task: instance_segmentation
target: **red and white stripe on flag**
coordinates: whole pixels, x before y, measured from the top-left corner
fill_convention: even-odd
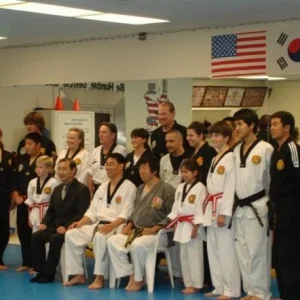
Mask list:
[[[267,71],[267,61],[266,57],[267,47],[267,42],[266,31],[255,31],[253,32],[248,32],[233,34],[229,34],[214,36],[212,36],[211,43],[211,74],[213,78],[224,77],[231,77],[255,75],[265,75]]]

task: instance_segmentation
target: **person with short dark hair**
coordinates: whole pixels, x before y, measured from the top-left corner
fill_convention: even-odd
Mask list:
[[[140,160],[146,155],[153,155],[148,144],[149,134],[147,130],[143,128],[135,128],[131,133],[131,143],[134,150],[126,156],[126,164],[124,173],[124,177],[129,180],[133,182],[137,186],[143,183],[141,179],[139,174],[139,170]]]
[[[212,146],[216,149],[218,153],[212,161],[207,179],[207,185],[208,195],[203,204],[203,224],[207,229],[207,243],[208,255],[212,281],[214,289],[211,293],[205,294],[205,296],[214,297],[218,299],[226,299],[239,298],[241,293],[241,283],[239,267],[235,249],[233,232],[228,227],[232,212],[234,202],[235,188],[235,158],[232,150],[228,144],[232,135],[232,127],[222,120],[213,124],[209,129]]]
[[[109,180],[105,169],[105,165],[107,158],[110,153],[119,153],[126,157],[127,151],[125,147],[121,145],[117,144],[117,136],[118,132],[115,124],[108,122],[102,122],[100,125],[98,134],[101,145],[93,150],[91,154],[88,172],[88,186],[92,195],[96,192],[97,188],[103,183]]]
[[[39,227],[39,230],[32,235],[32,247],[33,267],[37,274],[29,281],[33,283],[50,283],[54,281],[57,267],[60,259],[61,248],[62,248],[65,238],[65,234],[71,224],[81,219],[89,206],[90,202],[90,195],[88,187],[78,181],[75,177],[77,169],[76,164],[74,161],[68,158],[62,158],[58,164],[58,173],[60,180],[62,183],[53,190],[50,201],[50,205]],[[49,242],[49,251],[46,259],[46,252],[45,245]]]
[[[260,117],[258,124],[258,129],[257,138],[261,140],[265,141],[269,143],[274,147],[276,147],[275,141],[272,138],[270,132],[270,126],[271,116],[266,114]]]
[[[13,176],[14,168],[14,162],[12,154],[5,150],[2,140],[3,133],[0,128],[0,272],[9,269],[4,263],[3,258],[4,252],[8,244],[9,238],[9,214],[11,202],[11,185]]]
[[[129,282],[125,289],[131,292],[141,290],[144,284],[145,270],[145,262],[149,251],[152,250],[157,240],[157,232],[161,229],[168,223],[168,215],[171,211],[174,200],[175,190],[171,185],[166,183],[159,179],[159,162],[157,158],[152,156],[144,156],[141,160],[139,172],[144,183],[138,187],[132,215],[126,226],[123,228],[121,233],[113,236],[108,239],[107,244],[112,265],[114,269],[117,278],[130,276]],[[163,234],[160,239],[161,246],[167,246],[168,242],[166,234]],[[131,254],[131,263],[129,262],[128,257],[129,251]]]
[[[32,231],[28,223],[28,206],[24,203],[27,198],[27,193],[29,182],[33,179],[37,177],[35,170],[36,166],[36,160],[42,155],[41,150],[41,135],[36,132],[30,132],[25,137],[25,144],[26,154],[19,157],[14,176],[12,186],[13,196],[13,200],[17,206],[17,231],[21,246],[22,258],[22,266],[17,269],[18,272],[28,271],[32,268],[31,245],[31,239]]]
[[[36,132],[40,134],[41,136],[41,153],[53,158],[55,161],[57,157],[55,145],[52,140],[44,135],[43,136],[43,132],[45,128],[45,121],[43,115],[39,112],[35,111],[28,114],[24,117],[24,124],[29,133],[32,132]],[[20,142],[17,149],[17,156],[18,158],[26,154],[25,143],[25,139],[24,139],[20,141]]]
[[[125,159],[120,153],[112,153],[108,155],[105,166],[109,180],[101,185],[96,192],[88,210],[82,218],[70,226],[66,236],[65,248],[66,258],[66,270],[68,270],[68,275],[76,275],[71,279],[63,284],[69,286],[77,284],[84,284],[86,279],[84,275],[82,256],[88,243],[92,241],[95,260],[95,264],[94,268],[95,280],[88,288],[93,290],[100,289],[104,286],[104,275],[107,274],[109,266],[109,257],[107,254],[107,239],[116,233],[120,229],[120,225],[124,224],[131,215],[135,198],[136,188],[132,182],[124,178],[123,175],[125,164]]]
[[[300,196],[300,146],[294,142],[292,137],[295,127],[295,121],[294,117],[290,112],[282,111],[277,111],[271,117],[271,134],[273,139],[277,142],[278,146],[274,151],[271,164],[270,201],[269,210],[270,208],[270,226],[274,233],[275,266],[279,290],[281,299],[288,300],[294,300],[299,299],[300,267],[300,260],[299,256],[300,250],[300,235],[299,216],[300,206],[299,202]]]
[[[187,143],[186,136],[186,127],[177,123],[175,120],[175,107],[173,103],[168,101],[166,101],[159,104],[158,109],[158,121],[161,126],[154,130],[151,134],[151,146],[153,154],[159,159],[168,153],[165,141],[166,135],[170,130],[176,130],[180,131],[183,137],[183,145],[185,149],[189,149],[189,144]]]
[[[240,143],[241,143],[241,139],[238,136],[236,131],[236,127],[234,122],[234,118],[229,116],[230,117],[226,117],[221,121],[223,121],[229,125],[232,129],[232,134],[230,139],[228,143],[229,148],[233,149],[232,150]]]
[[[244,299],[270,299],[271,295],[270,291],[271,247],[270,239],[267,235],[268,231],[268,210],[267,203],[269,199],[268,194],[270,179],[270,166],[273,147],[268,143],[259,140],[256,135],[258,124],[258,117],[255,111],[251,109],[241,109],[234,114],[237,133],[243,142],[234,148],[236,177],[235,184],[235,202],[233,208],[232,216],[235,240],[235,246],[243,282],[243,288],[247,295]],[[231,220],[228,226],[231,227]]]

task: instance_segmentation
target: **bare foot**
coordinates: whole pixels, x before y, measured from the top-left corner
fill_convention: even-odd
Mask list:
[[[186,288],[181,291],[181,292],[185,294],[190,294],[197,293],[201,290],[193,287],[186,287]]]
[[[134,282],[134,275],[133,274],[131,275],[130,276],[127,286],[126,285],[125,289],[127,292],[131,287]]]
[[[86,280],[84,275],[81,274],[74,276],[72,279],[67,282],[66,282],[62,285],[67,286],[80,285],[85,284]]]
[[[0,265],[0,271],[3,271],[8,270],[8,266],[2,265]]]
[[[22,272],[29,271],[30,268],[26,266],[22,266],[16,269],[17,272]]]
[[[144,281],[134,281],[131,286],[131,287],[126,290],[130,292],[135,292],[139,291],[144,287],[145,283]]]
[[[218,297],[215,299],[220,300],[230,300],[233,298],[225,295],[222,295]]]
[[[94,282],[90,285],[89,285],[88,289],[93,290],[97,290],[103,288],[104,284],[104,276],[96,275]]]

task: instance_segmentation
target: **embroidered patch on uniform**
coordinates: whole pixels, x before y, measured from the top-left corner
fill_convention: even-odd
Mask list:
[[[257,155],[256,155],[252,157],[252,163],[255,164],[260,164],[261,160],[261,157]]]
[[[154,139],[151,144],[152,149],[154,149],[156,146],[156,141]]]
[[[45,187],[44,189],[44,193],[49,195],[50,193],[51,195],[51,187]]]
[[[280,159],[280,160],[277,161],[277,169],[279,170],[283,170],[285,167],[284,161]]]
[[[41,153],[44,154],[45,154],[46,150],[43,146],[40,150]]]
[[[20,154],[22,155],[26,154],[26,150],[25,147],[22,147],[20,150]]]
[[[80,158],[76,158],[74,161],[76,165],[80,165],[81,163],[81,159]]]
[[[119,204],[121,203],[122,199],[122,197],[121,196],[117,196],[115,200],[116,203]]]
[[[127,162],[125,167],[126,169],[129,168],[129,167],[131,163],[129,162]]]
[[[198,157],[196,161],[197,161],[198,165],[201,166],[203,165],[204,161],[202,156],[201,156],[199,157]]]
[[[24,167],[21,163],[18,168],[18,170],[20,173],[23,169]]]
[[[26,176],[30,176],[30,172],[26,172],[25,174]]]
[[[151,206],[158,209],[161,208],[162,203],[162,199],[158,197],[153,197],[153,198],[151,202]]]
[[[196,195],[193,194],[188,197],[188,201],[190,204],[194,204],[196,199]]]
[[[217,168],[217,172],[219,175],[223,175],[225,171],[225,167],[224,166],[220,166]]]

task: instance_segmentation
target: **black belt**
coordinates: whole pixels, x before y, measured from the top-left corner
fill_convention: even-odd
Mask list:
[[[92,242],[95,235],[97,231],[99,225],[104,225],[112,223],[110,221],[100,220],[96,226],[95,227],[92,235],[91,240],[86,247],[88,249],[92,251],[93,250],[93,246]]]
[[[265,190],[263,190],[243,199],[239,199],[236,194],[235,196],[235,200],[232,211],[232,215],[228,226],[229,230],[232,226],[232,223],[234,215],[238,207],[244,207],[246,206],[251,207],[259,223],[262,227],[264,226],[262,221],[255,206],[252,205],[252,203],[264,197],[266,194]]]
[[[131,231],[126,241],[124,247],[125,245],[125,248],[129,247],[135,239],[141,236],[142,236],[143,228],[137,228],[134,226]]]

